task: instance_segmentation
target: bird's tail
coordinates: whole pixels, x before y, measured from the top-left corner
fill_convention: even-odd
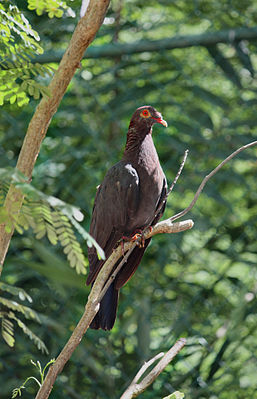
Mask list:
[[[112,283],[106,292],[103,298],[100,303],[100,308],[98,312],[93,320],[90,325],[90,328],[95,329],[111,330],[114,324],[116,317],[117,308],[118,300],[119,290],[115,289],[114,287],[114,283]]]

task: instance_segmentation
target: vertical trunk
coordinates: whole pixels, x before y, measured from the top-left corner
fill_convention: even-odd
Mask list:
[[[61,100],[76,70],[79,66],[85,51],[94,38],[104,19],[110,0],[91,0],[86,12],[85,16],[81,18],[74,32],[69,45],[49,86],[50,97],[44,97],[40,102],[30,122],[22,147],[16,167],[21,172],[30,180],[32,176],[32,172],[44,138],[51,120],[56,111]],[[5,207],[10,214],[14,208],[13,204],[15,203],[15,212],[19,213],[23,200],[23,193],[11,185],[5,201]],[[0,276],[13,232],[13,229],[8,234],[5,229],[5,224],[0,224]]]

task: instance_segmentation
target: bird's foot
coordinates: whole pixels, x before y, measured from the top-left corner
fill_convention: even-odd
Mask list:
[[[137,244],[139,248],[143,248],[145,245],[145,239],[144,234],[142,231],[141,233],[137,233],[132,237],[132,241],[136,242],[136,244]]]
[[[122,253],[124,257],[124,242],[136,242],[137,245],[141,248],[143,248],[145,245],[145,239],[144,230],[140,229],[138,229],[130,236],[122,236],[121,241]],[[150,231],[152,231],[152,228],[153,227],[149,226]]]
[[[123,247],[123,252],[124,250],[124,241],[136,242],[136,243],[140,248],[143,247],[144,247],[145,242],[144,233],[143,235],[143,230],[138,229],[130,236],[124,236],[122,237]]]

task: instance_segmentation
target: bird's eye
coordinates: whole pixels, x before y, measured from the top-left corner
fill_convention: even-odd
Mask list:
[[[141,117],[146,118],[150,117],[151,116],[150,112],[146,109],[142,111],[140,115]]]

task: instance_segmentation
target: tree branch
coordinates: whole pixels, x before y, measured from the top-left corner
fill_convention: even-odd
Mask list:
[[[137,397],[141,393],[151,384],[152,384],[159,375],[164,369],[174,358],[185,345],[187,340],[181,337],[169,350],[149,373],[146,377],[143,378],[141,382],[137,383],[139,379],[147,367],[151,365],[156,358],[156,357],[152,359],[144,365],[142,367],[137,374],[130,385],[119,399],[129,399]],[[149,365],[146,367],[147,363]]]
[[[172,191],[174,187],[177,182],[177,181],[181,174],[185,164],[189,151],[190,150],[186,150],[184,154],[184,156],[182,162],[178,171],[168,191],[166,198],[169,196]]]
[[[113,280],[118,271],[117,270],[109,277],[115,264],[122,256],[122,248],[120,244],[119,246],[105,262],[96,279],[89,295],[85,310],[79,322],[73,332],[70,338],[54,363],[50,368],[42,385],[37,394],[36,399],[47,399],[51,392],[54,383],[58,375],[62,370],[74,351],[81,341],[91,322],[95,316],[99,309],[99,304],[106,290]],[[191,221],[185,221],[172,224],[168,221],[164,221],[155,226],[151,232],[150,228],[146,233],[146,238],[149,238],[153,235],[160,234],[164,232],[174,233],[179,231],[183,231],[188,228],[192,228],[193,222]],[[134,242],[128,242],[124,244],[124,251],[132,251],[136,245]],[[122,267],[121,262],[119,266],[120,269]]]
[[[94,299],[100,301],[122,267],[131,253],[137,245],[137,241],[130,241],[118,246],[112,253],[106,261],[103,268],[99,271],[100,278],[99,283],[101,288],[104,281],[104,287],[100,295]],[[169,218],[144,231],[144,238],[147,239],[157,234],[170,233],[168,234],[181,232],[192,228],[194,224],[192,220],[188,220],[172,224]],[[122,259],[114,271],[110,274],[114,266],[121,257]],[[98,286],[98,278],[93,284]],[[111,277],[108,279],[109,275]]]
[[[112,282],[129,255],[133,250],[137,244],[134,242],[125,242],[123,248],[120,244],[105,262],[96,279],[89,295],[85,310],[78,324],[74,330],[70,338],[53,365],[50,367],[46,377],[35,399],[47,399],[52,389],[54,383],[58,375],[62,370],[74,351],[81,341],[91,322],[95,316],[99,309],[100,302],[104,294]],[[144,233],[145,240],[157,234],[168,233],[175,233],[187,230],[193,228],[193,221],[189,220],[173,223],[174,217],[180,217],[189,211],[196,202],[206,182],[226,163],[241,151],[257,144],[256,141],[239,148],[218,165],[211,173],[204,178],[190,206],[178,214],[166,220],[160,222],[151,228],[147,228]],[[137,382],[141,375],[140,371],[133,380],[131,385],[124,393],[121,399],[126,399],[134,397],[138,395],[150,385],[166,366],[182,348],[185,344],[185,339],[180,339],[166,354],[146,377],[137,385]],[[122,259],[117,268],[112,272],[114,266],[121,257]],[[184,164],[185,156],[182,164]]]
[[[132,381],[130,385],[135,384],[137,383],[149,367],[157,360],[163,357],[164,356],[164,352],[160,352],[160,353],[156,355],[151,359],[149,361],[145,362],[136,375]]]
[[[173,221],[185,215],[192,209],[196,202],[204,187],[210,178],[216,174],[225,164],[238,154],[244,150],[256,145],[257,145],[257,141],[254,141],[241,147],[235,151],[231,154],[224,160],[213,170],[207,175],[205,177],[201,183],[192,201],[188,207],[182,211],[175,215],[170,218],[170,221]]]
[[[20,171],[30,180],[35,163],[40,150],[40,146],[44,138],[52,118],[55,113],[60,102],[83,56],[85,51],[94,38],[104,19],[110,0],[91,0],[84,17],[80,19],[71,39],[70,43],[48,88],[51,94],[51,97],[43,97],[38,106],[31,120],[21,149],[16,167]],[[12,213],[15,203],[15,212],[19,212],[24,198],[22,192],[12,185],[11,185],[5,201],[5,207],[8,213]],[[0,276],[2,268],[13,232],[7,233],[5,229],[5,224],[0,224]]]
[[[257,27],[251,28],[240,28],[217,31],[218,32],[210,32],[194,35],[176,36],[169,38],[153,41],[150,40],[146,41],[140,41],[131,43],[113,44],[108,44],[101,46],[92,46],[87,52],[85,57],[88,59],[91,58],[101,58],[106,57],[110,58],[121,57],[121,56],[145,52],[157,52],[161,50],[169,50],[177,48],[185,48],[195,46],[208,46],[220,43],[228,43],[228,44],[244,40],[256,40],[257,36]],[[62,51],[57,51],[53,52],[49,52],[39,56],[32,60],[33,63],[37,62],[42,64],[52,62],[59,62],[62,57],[63,53]]]
[[[176,184],[181,174],[185,164],[188,154],[189,150],[186,150],[184,154],[184,156],[182,162],[178,171],[172,183],[163,200],[159,205],[155,213],[155,218],[160,213],[162,208],[163,208],[164,203],[167,201],[168,197],[172,191]]]

